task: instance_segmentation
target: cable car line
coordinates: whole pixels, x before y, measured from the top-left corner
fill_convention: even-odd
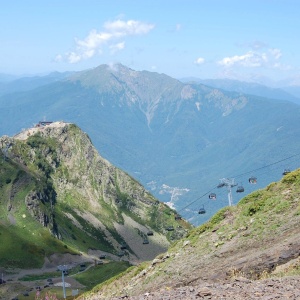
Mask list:
[[[200,199],[212,192],[216,187],[215,185],[212,189],[196,199],[184,207],[177,211],[179,212],[186,209],[188,207],[199,200]]]
[[[253,170],[248,172],[242,173],[232,177],[236,178],[240,178],[239,177],[253,173],[257,171],[268,167],[279,163],[285,161],[289,159],[297,156],[300,155],[300,153],[293,155],[289,157],[283,159],[275,162]]]
[[[257,173],[257,171],[265,169],[269,167],[285,161],[300,155],[300,153],[298,153],[277,161],[250,171],[236,175],[234,178],[238,178],[249,174]],[[205,196],[209,194],[212,195],[216,195],[217,194],[211,192],[216,188],[223,187],[223,184],[221,187],[219,183],[219,185],[212,187],[210,190],[194,200],[176,212],[178,212],[178,213],[184,210],[196,202],[201,199]],[[244,188],[241,184],[239,187],[238,185],[236,192],[240,193],[243,192],[244,192]],[[257,182],[257,178],[255,176],[251,176],[250,178],[249,176],[249,183],[251,183],[250,181],[251,177],[255,183]],[[206,201],[203,205],[203,209],[205,212],[204,205],[205,204],[209,202],[207,201]],[[291,170],[287,168],[283,170],[283,172],[284,174],[286,170],[290,170],[289,171]],[[215,199],[215,197],[211,195],[210,199]]]
[[[217,196],[213,191],[219,187],[222,187],[226,185],[219,186],[220,184],[214,186],[207,192],[198,197],[183,207],[183,208],[179,209],[175,215],[175,220],[180,220],[181,218],[178,213],[184,210],[204,197],[208,195],[208,200],[202,203],[202,207],[194,212],[200,215],[206,214],[205,205],[212,200],[216,200]],[[149,236],[153,235],[153,232],[149,231],[147,232],[143,232],[142,236],[140,235],[129,238],[126,243],[122,243],[121,242],[119,246],[121,251],[117,255],[121,257],[125,255],[127,251],[129,246],[127,243],[129,243],[133,240],[139,240],[143,245],[147,245],[152,242],[149,238]],[[234,177],[241,177],[245,175],[251,174],[253,175],[248,179],[249,184],[255,184],[257,181],[257,177],[252,174],[258,174],[257,172],[285,161],[300,155],[300,153],[293,155],[277,161],[256,169],[240,174]],[[244,188],[242,184],[240,185],[235,184],[237,187],[236,193],[240,193],[244,192]],[[172,225],[165,228],[166,231],[172,231],[175,229]],[[287,168],[284,168],[283,172],[289,173],[291,169]],[[263,172],[262,175],[268,172]],[[122,255],[118,255],[121,253],[122,252]],[[221,197],[221,201],[222,199],[224,197]],[[126,251],[121,250],[126,250]]]

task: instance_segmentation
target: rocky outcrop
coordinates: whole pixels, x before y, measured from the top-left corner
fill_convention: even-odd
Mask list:
[[[32,191],[26,196],[25,201],[26,205],[31,215],[40,223],[45,227],[47,227],[49,223],[50,219],[49,215],[44,211],[43,212],[42,203],[46,201],[45,200],[44,196],[39,193],[35,191]]]

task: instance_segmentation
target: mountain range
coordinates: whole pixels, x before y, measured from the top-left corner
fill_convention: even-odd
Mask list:
[[[237,80],[225,79],[205,79],[189,78],[181,79],[181,81],[185,82],[189,82],[200,83],[220,89],[230,91],[238,92],[240,93],[254,95],[266,98],[284,100],[290,101],[295,103],[300,104],[300,86],[291,85],[280,87],[268,87],[264,85],[258,83],[252,82],[242,82]]]
[[[100,154],[109,161],[135,178],[156,197],[173,207],[193,224],[201,224],[220,208],[228,204],[226,188],[216,189],[221,178],[235,178],[235,184],[244,186],[245,194],[281,178],[284,167],[294,169],[299,166],[300,132],[300,108],[295,97],[282,92],[276,97],[269,98],[279,91],[275,90],[269,95],[264,88],[261,94],[253,92],[254,88],[226,91],[224,85],[219,88],[213,87],[211,82],[200,83],[196,82],[183,82],[163,74],[145,71],[136,71],[120,64],[115,66],[101,65],[93,69],[67,74],[55,74],[40,84],[33,77],[30,90],[21,89],[19,84],[11,82],[9,90],[4,88],[0,101],[0,134],[14,135],[22,128],[27,128],[42,120],[51,121],[61,120],[78,124],[90,137]],[[253,175],[259,178],[256,185],[248,184],[248,178]],[[217,201],[211,201],[208,196],[210,191],[217,193]],[[206,208],[207,214],[199,216],[197,212],[202,205]],[[241,197],[240,193],[234,193],[234,203],[238,202]]]

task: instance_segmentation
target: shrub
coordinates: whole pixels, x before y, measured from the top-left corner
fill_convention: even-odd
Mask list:
[[[282,180],[283,183],[289,183],[287,184],[295,183],[299,183],[300,181],[300,170],[295,170],[297,171],[294,171],[285,175]]]
[[[246,216],[251,216],[255,214],[259,211],[260,211],[264,208],[265,204],[265,203],[264,199],[260,199],[255,202],[252,203],[248,206],[246,208],[243,213]]]

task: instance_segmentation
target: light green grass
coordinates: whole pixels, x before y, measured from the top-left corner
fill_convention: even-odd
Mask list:
[[[98,265],[89,269],[85,272],[80,273],[74,276],[75,279],[82,284],[86,286],[86,290],[90,290],[97,285],[123,272],[130,267],[129,263],[124,261],[117,262],[113,262],[113,261],[106,264]]]

